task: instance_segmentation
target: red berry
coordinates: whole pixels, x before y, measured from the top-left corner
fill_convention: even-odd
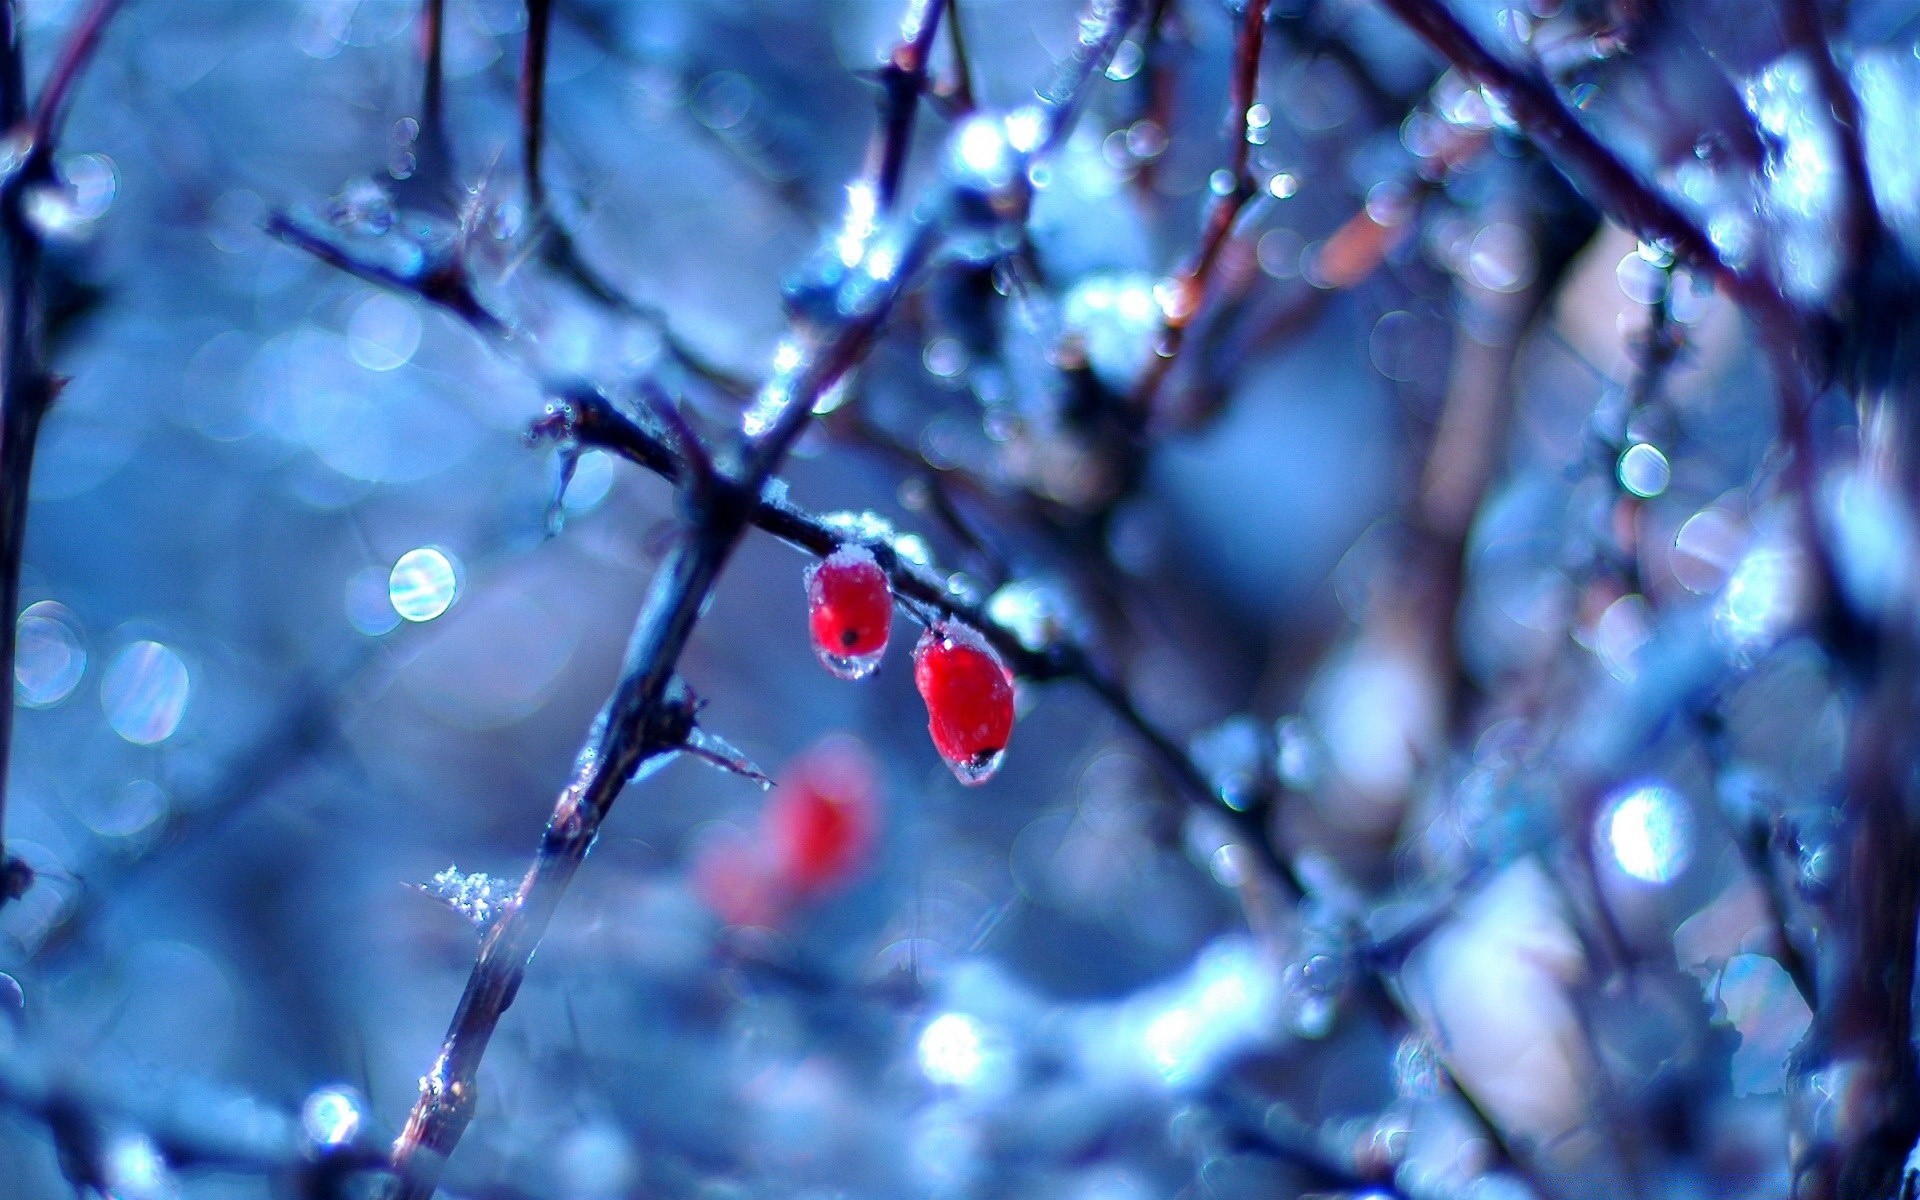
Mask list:
[[[941,622],[926,630],[915,649],[915,682],[929,712],[929,732],[939,753],[963,784],[984,783],[997,769],[1014,721],[1014,691],[1011,675],[988,643],[974,630],[958,623]]]
[[[816,653],[831,672],[846,678],[858,678],[872,672],[888,642],[893,605],[889,581],[870,551],[860,545],[844,545],[806,572],[810,630]]]
[[[768,807],[765,822],[779,874],[796,893],[814,897],[844,885],[867,859],[877,833],[876,769],[864,746],[849,737],[828,738],[794,762],[783,775]]]

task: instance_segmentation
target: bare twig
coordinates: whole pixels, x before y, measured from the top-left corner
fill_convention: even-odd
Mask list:
[[[542,167],[545,124],[545,90],[552,12],[552,0],[526,0],[527,31],[524,45],[519,85],[519,96],[521,109],[522,165],[524,184],[530,207],[537,213],[547,209]]]
[[[922,95],[929,87],[931,56],[947,0],[915,0],[910,31],[876,72],[880,90],[880,119],[868,151],[868,171],[873,184],[877,210],[882,214],[891,213],[895,207]]]
[[[1776,328],[1779,319],[1797,327],[1799,317],[1792,304],[1766,278],[1728,264],[1699,226],[1588,131],[1537,70],[1509,64],[1493,53],[1439,0],[1379,0],[1447,61],[1498,96],[1518,127],[1598,207],[1645,240],[1664,244],[1683,262],[1710,277],[1753,314],[1762,328]]]
[[[445,0],[422,0],[420,31],[422,70],[419,129],[415,143],[417,150],[413,169],[402,182],[408,188],[420,191],[438,205],[449,204],[453,167],[445,120],[444,69]]]
[[[32,880],[25,865],[5,854],[4,819],[13,724],[12,681],[16,645],[20,574],[33,463],[40,425],[60,390],[47,359],[42,238],[27,213],[26,202],[32,189],[54,186],[53,153],[68,99],[93,55],[106,26],[119,6],[118,0],[96,0],[82,15],[55,63],[31,114],[27,109],[25,81],[26,64],[15,5],[0,5],[0,129],[26,138],[18,158],[0,178],[0,249],[6,260],[3,357],[0,361],[0,663],[5,669],[6,700],[0,704],[0,905],[22,893]]]
[[[947,86],[948,102],[952,111],[962,115],[972,112],[977,106],[973,83],[971,63],[964,32],[960,0],[948,0],[949,16],[947,22],[948,40],[953,62],[953,77]]]
[[[1251,148],[1250,110],[1254,106],[1269,0],[1247,0],[1236,37],[1229,99],[1232,140],[1227,171],[1231,179],[1226,191],[1217,191],[1207,213],[1200,242],[1191,262],[1172,279],[1159,335],[1135,389],[1134,406],[1144,416],[1150,416],[1156,396],[1184,342],[1186,329],[1205,304],[1223,250],[1242,211],[1260,190],[1249,169]]]

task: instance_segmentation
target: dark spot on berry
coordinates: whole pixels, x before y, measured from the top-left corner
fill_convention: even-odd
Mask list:
[[[859,636],[857,631],[850,627],[843,630],[841,634],[841,639],[843,646],[850,648],[858,642]]]

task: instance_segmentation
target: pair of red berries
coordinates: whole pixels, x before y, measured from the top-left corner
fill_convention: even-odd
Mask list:
[[[914,680],[928,711],[930,735],[943,760],[963,784],[982,784],[997,771],[1014,722],[1013,678],[998,655],[978,632],[956,621],[937,621],[923,633],[914,650]],[[830,671],[845,678],[861,678],[875,670],[888,644],[894,602],[889,582],[870,550],[848,543],[808,570],[806,577],[810,630],[817,654]]]

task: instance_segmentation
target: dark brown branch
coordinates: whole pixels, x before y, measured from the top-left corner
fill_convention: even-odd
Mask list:
[[[1596,206],[1645,240],[1664,244],[1681,262],[1707,275],[1750,312],[1764,331],[1776,328],[1781,318],[1797,327],[1799,317],[1792,304],[1765,278],[1727,264],[1704,232],[1678,206],[1642,179],[1578,120],[1538,70],[1511,65],[1493,53],[1439,0],[1379,0],[1448,62],[1496,94],[1519,128]]]
[[[916,24],[876,72],[880,90],[880,119],[868,151],[868,170],[873,182],[878,213],[887,214],[894,210],[920,103],[929,85],[931,56],[947,0],[924,0],[915,6]]]
[[[1207,300],[1222,253],[1240,214],[1260,189],[1249,170],[1251,145],[1250,112],[1255,97],[1269,0],[1247,0],[1236,39],[1229,102],[1233,134],[1227,169],[1232,179],[1228,190],[1215,196],[1209,207],[1198,247],[1191,262],[1174,278],[1157,339],[1134,393],[1135,410],[1149,417],[1156,396],[1183,345],[1187,329]]]
[[[53,152],[70,95],[92,57],[119,0],[96,0],[83,14],[56,61],[31,115],[27,112],[24,51],[14,4],[9,0],[0,9],[0,127],[12,132],[23,121],[30,122],[24,159],[0,181],[0,251],[6,259],[3,348],[0,352],[0,664],[5,670],[6,699],[0,706],[0,906],[24,891],[33,878],[25,865],[5,854],[4,823],[13,726],[12,678],[16,648],[20,575],[34,456],[41,424],[58,393],[59,381],[51,374],[46,346],[43,244],[25,209],[29,189],[53,185]]]
[[[953,61],[953,76],[947,87],[948,101],[952,111],[961,114],[971,113],[977,106],[973,84],[971,62],[964,33],[960,0],[948,0],[949,15],[947,21],[948,39]]]
[[[421,12],[421,50],[423,65],[420,124],[414,169],[404,182],[411,188],[424,189],[443,205],[451,199],[448,191],[452,183],[451,149],[445,126],[444,97],[444,65],[445,0],[423,0]]]
[[[530,208],[537,213],[545,210],[546,202],[542,169],[544,129],[545,86],[551,28],[552,0],[526,0],[527,31],[523,51],[519,88],[522,141],[522,172]]]
[[[502,916],[488,929],[444,1041],[393,1151],[396,1200],[425,1200],[475,1112],[479,1064],[571,879],[581,866],[616,798],[642,762],[681,746],[692,729],[693,701],[676,679],[677,664],[709,595],[787,452],[812,421],[814,404],[869,350],[898,298],[933,250],[935,229],[922,217],[909,224],[895,269],[882,278],[859,278],[847,284],[840,311],[851,314],[823,343],[803,353],[797,367],[768,385],[750,416],[737,470],[686,498],[687,520],[679,540],[657,573],[635,624],[620,677],[577,759],[573,777],[559,795],[536,856]],[[1135,12],[1131,3],[1096,3],[1097,34],[1083,39],[1072,73],[1079,82],[1055,100],[1045,145],[1058,145],[1080,101],[1079,90],[1103,65]],[[283,236],[295,228],[282,222]]]

